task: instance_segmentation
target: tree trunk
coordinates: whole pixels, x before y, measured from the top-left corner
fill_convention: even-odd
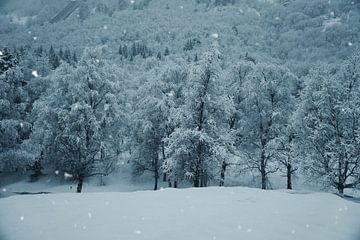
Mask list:
[[[159,173],[158,169],[159,171],[158,166],[158,157],[155,157],[154,166],[154,190],[157,190],[158,188],[158,183]]]
[[[292,166],[289,162],[287,165],[287,189],[291,190],[292,188]]]
[[[177,188],[178,187],[177,182],[175,179],[174,184],[174,188]]]
[[[79,177],[77,188],[77,193],[81,193],[83,185],[83,177]]]
[[[337,187],[339,194],[343,195],[345,186],[345,177],[346,171],[342,172],[342,169],[346,166],[343,166],[343,164],[342,160],[339,160],[338,163],[339,164],[338,169],[338,182]]]
[[[166,173],[163,173],[163,182],[166,182],[167,181],[167,177]]]
[[[339,194],[343,195],[344,193],[344,185],[342,184],[338,184],[338,190]]]
[[[155,175],[154,186],[154,190],[155,192],[158,188],[158,179]]]
[[[200,185],[200,180],[198,174],[196,174],[194,178],[193,187],[199,187]]]
[[[266,173],[265,156],[264,150],[263,152],[262,150],[261,157],[260,169],[261,177],[261,185],[262,189],[266,190],[265,189],[267,188]]]
[[[223,161],[222,164],[220,176],[220,181],[219,186],[221,186],[219,187],[224,186],[225,177],[225,173],[227,165],[225,161]]]

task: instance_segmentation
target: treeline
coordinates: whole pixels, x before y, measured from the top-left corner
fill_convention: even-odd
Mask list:
[[[140,73],[133,76],[106,58],[107,50],[102,48],[86,49],[79,60],[63,55],[63,64],[54,65],[54,59],[61,58],[60,50],[51,48],[47,51],[36,49],[19,58],[5,51],[1,52],[0,103],[0,168],[2,172],[33,170],[33,181],[40,175],[44,167],[70,176],[78,182],[77,192],[81,192],[83,181],[90,176],[108,174],[115,170],[119,162],[130,162],[135,177],[149,171],[153,175],[155,191],[160,177],[174,187],[189,181],[194,187],[204,187],[215,184],[222,186],[226,183],[227,170],[232,167],[241,174],[251,173],[258,176],[259,188],[268,189],[270,174],[285,174],[288,189],[292,189],[292,177],[297,173],[328,187],[334,187],[342,194],[346,188],[356,188],[360,182],[360,55],[356,54],[345,61],[337,64],[320,64],[313,67],[308,75],[300,79],[285,67],[246,56],[227,65],[216,44],[194,61],[179,57],[167,58],[165,62],[154,56],[149,56],[139,67]],[[134,45],[134,55],[149,52],[144,45]],[[136,84],[135,90],[128,87],[129,81]],[[121,54],[127,53],[121,45]],[[72,56],[70,51],[66,55]]]

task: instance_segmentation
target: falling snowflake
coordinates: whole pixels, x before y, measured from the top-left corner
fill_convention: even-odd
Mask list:
[[[38,40],[37,39],[36,35],[35,37],[33,37],[34,40]]]
[[[24,220],[24,216],[20,216],[20,220],[23,221]]]
[[[240,225],[238,225],[237,228],[238,230],[242,230],[242,226]]]
[[[104,25],[103,27],[106,31],[108,29],[107,25]]]
[[[3,52],[1,50],[0,52],[0,56],[3,56]]]
[[[39,77],[39,75],[37,71],[35,70],[33,71],[32,72],[32,76],[36,78],[37,77]]]
[[[173,97],[175,93],[174,92],[173,90],[171,91],[167,94],[169,97]]]
[[[67,179],[74,177],[73,176],[73,175],[66,172],[64,174],[64,178]]]
[[[5,188],[3,188],[2,191],[5,192],[8,190]]]
[[[133,4],[136,2],[133,0],[131,0],[130,3]]]
[[[51,200],[51,204],[54,205],[56,204],[55,200]]]
[[[311,226],[308,224],[306,224],[306,228],[309,228]]]
[[[295,230],[293,229],[291,232],[291,234],[295,234]]]
[[[180,5],[180,9],[183,9],[185,7],[181,6]]]
[[[28,34],[31,34],[31,31],[28,31]]]
[[[276,16],[275,20],[279,20],[281,18],[277,17]]]
[[[135,233],[135,234],[140,235],[142,232],[140,230],[136,230]]]
[[[59,170],[56,170],[55,173],[57,176],[59,174]]]
[[[107,201],[106,200],[105,205],[110,205],[110,203],[111,202]]]
[[[20,123],[20,127],[23,128],[24,124],[23,126],[23,123]]]
[[[210,35],[212,36],[211,37],[216,39],[220,36],[219,35],[218,33],[214,33]]]
[[[90,220],[92,217],[92,215],[89,211],[88,216]]]
[[[349,41],[348,46],[352,46],[353,44],[354,43],[350,42]]]
[[[247,232],[251,233],[249,232],[252,232],[252,230],[253,229],[249,228],[248,227]]]

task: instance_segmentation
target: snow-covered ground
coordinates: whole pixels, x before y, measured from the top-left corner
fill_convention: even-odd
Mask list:
[[[221,188],[213,187],[198,189],[164,189],[159,191],[117,192],[89,193],[80,194],[72,193],[59,193],[55,194],[14,196],[0,199],[0,240],[17,240],[21,239],[32,240],[82,239],[91,240],[119,240],[146,239],[163,240],[168,239],[177,240],[192,239],[229,240],[233,239],[260,240],[287,240],[291,239],[310,240],[360,240],[360,204],[345,200],[333,194],[322,193],[287,191],[265,191],[258,189],[235,187]]]

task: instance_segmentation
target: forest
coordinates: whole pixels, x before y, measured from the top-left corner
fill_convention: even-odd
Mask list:
[[[81,193],[83,184],[90,177],[111,175],[123,166],[133,179],[145,174],[155,190],[159,189],[159,182],[165,182],[168,187],[247,186],[263,188],[293,188],[294,182],[307,182],[317,189],[335,191],[343,195],[345,189],[357,189],[360,184],[360,1],[246,0],[188,0],[176,1],[154,0],[130,1],[78,1],[74,12],[55,17],[66,5],[68,1],[4,1],[0,8],[0,179],[19,174],[28,176],[32,182],[38,181],[45,174],[77,183],[76,191]],[[271,178],[277,175],[279,184],[272,184]]]
[[[0,240],[60,240],[64,239],[109,240],[186,240],[231,240],[236,239],[259,240],[360,240],[360,0],[0,0]]]

